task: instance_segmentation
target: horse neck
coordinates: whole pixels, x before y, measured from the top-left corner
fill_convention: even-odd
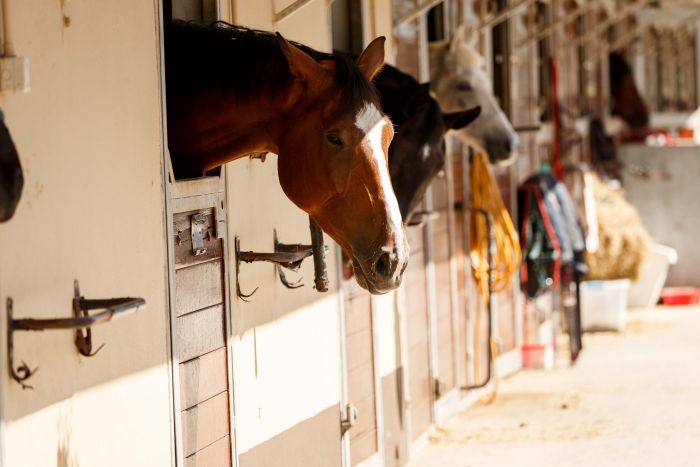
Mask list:
[[[169,143],[172,157],[193,172],[204,171],[256,152],[270,151],[277,152],[282,129],[281,121],[295,105],[301,94],[301,85],[289,74],[287,62],[275,42],[261,33],[239,29],[213,30],[178,22],[166,25],[166,77],[167,83]]]

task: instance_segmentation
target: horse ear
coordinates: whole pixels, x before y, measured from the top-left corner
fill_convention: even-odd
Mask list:
[[[459,26],[456,31],[452,39],[450,47],[451,51],[455,51],[460,45],[460,44],[465,43],[471,46],[475,45],[477,37],[475,25],[467,22]]]
[[[385,54],[384,47],[386,38],[383,35],[374,39],[365,49],[357,60],[357,66],[370,81],[376,76],[383,66]]]
[[[443,116],[443,120],[446,128],[455,130],[460,129],[465,127],[475,120],[480,114],[482,107],[478,106],[473,108],[472,108],[465,111],[445,114]]]
[[[322,77],[326,75],[325,69],[315,60],[309,55],[293,44],[288,41],[278,32],[277,35],[279,45],[285,56],[289,65],[290,71],[295,77],[303,79],[313,88],[320,83]]]

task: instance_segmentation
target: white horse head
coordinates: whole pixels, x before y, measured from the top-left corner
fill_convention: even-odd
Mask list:
[[[490,79],[485,70],[485,60],[475,49],[476,32],[473,27],[464,24],[457,31],[452,40],[430,44],[431,88],[444,112],[460,111],[477,106],[481,107],[481,115],[469,126],[456,132],[466,142],[487,152],[492,163],[506,164],[511,162],[519,145],[519,138],[503,111],[499,106],[493,93]]]

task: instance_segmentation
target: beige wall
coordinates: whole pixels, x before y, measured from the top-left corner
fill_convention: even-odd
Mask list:
[[[162,466],[171,464],[171,419],[168,363],[163,209],[160,84],[157,49],[156,9],[154,1],[135,0],[115,2],[69,1],[70,27],[64,27],[60,1],[10,0],[9,19],[16,53],[30,58],[32,86],[31,93],[3,95],[1,104],[24,165],[26,181],[23,197],[15,218],[0,227],[1,374],[2,406],[2,452],[6,466]],[[15,359],[41,368],[29,382],[36,388],[24,391],[7,375],[5,296],[13,296],[16,317],[50,318],[70,316],[73,279],[77,278],[86,297],[141,296],[147,300],[147,307],[132,316],[97,327],[93,333],[94,344],[107,346],[94,358],[78,356],[71,331],[15,332]]]
[[[242,264],[239,276],[243,293],[260,286],[258,292],[246,303],[234,297],[232,309],[234,334],[234,368],[237,444],[241,465],[273,465],[265,462],[277,459],[285,452],[284,465],[308,465],[311,458],[320,466],[340,465],[340,341],[336,265],[333,244],[327,237],[329,248],[327,256],[331,290],[322,294],[313,289],[313,265],[311,260],[305,260],[300,274],[304,279],[304,287],[292,291],[283,287],[273,266],[268,263]],[[308,216],[289,201],[279,185],[276,166],[277,156],[269,154],[266,161],[243,159],[227,167],[227,189],[230,242],[239,235],[242,250],[271,251],[273,247],[273,229],[277,230],[279,240],[286,243],[310,243]],[[267,30],[278,30],[286,37],[328,52],[331,48],[329,10],[325,0],[314,0],[278,23],[273,23],[273,3],[245,0],[234,3],[235,23]],[[277,12],[291,2],[274,2]],[[289,271],[290,280],[300,276]]]

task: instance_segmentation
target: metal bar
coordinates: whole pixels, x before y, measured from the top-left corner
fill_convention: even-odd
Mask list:
[[[483,388],[489,384],[492,378],[493,357],[492,346],[493,333],[492,318],[494,313],[492,297],[493,293],[493,271],[494,265],[492,248],[494,244],[493,231],[493,217],[486,209],[473,207],[465,207],[466,210],[471,210],[484,216],[487,224],[488,238],[487,252],[488,274],[487,286],[488,288],[488,294],[486,301],[488,313],[487,350],[487,358],[488,362],[487,369],[487,374],[485,380],[480,383],[460,387],[461,390],[470,390]]]
[[[402,24],[412,21],[416,19],[438,4],[442,3],[446,0],[431,0],[426,3],[418,7],[413,11],[399,18],[394,21],[394,26],[397,27]]]
[[[324,243],[323,231],[317,223],[309,216],[309,224],[312,243],[312,251],[314,267],[314,281],[315,287],[318,292],[327,292],[329,288],[329,281],[327,272],[326,257],[325,258],[326,250]]]
[[[592,0],[575,9],[562,17],[558,18],[542,30],[529,35],[515,46],[514,53],[530,45],[531,42],[540,40],[553,33],[556,27],[563,24],[567,24],[582,14],[586,13],[587,11],[601,3],[603,0]]]
[[[513,128],[515,132],[521,133],[532,132],[536,132],[540,130],[541,129],[541,125],[537,124],[533,124],[531,125],[527,125],[517,126]]]
[[[595,39],[597,35],[604,31],[608,27],[624,19],[631,14],[632,14],[637,10],[645,7],[652,0],[642,0],[637,3],[629,4],[616,14],[594,26],[592,30],[580,36],[578,36],[563,46],[563,49],[567,49],[573,47],[577,47],[583,45],[592,38]]]
[[[308,248],[301,251],[289,252],[262,253],[250,251],[243,251],[239,252],[239,257],[241,261],[251,263],[249,262],[265,261],[280,264],[291,264],[302,260],[312,255],[313,253],[312,249]]]
[[[274,15],[273,22],[277,23],[293,13],[298,10],[305,6],[313,0],[298,0],[293,3]]]
[[[479,25],[477,29],[479,32],[483,30],[508,20],[513,16],[518,13],[521,8],[529,6],[533,4],[538,0],[521,0],[520,2],[505,9],[499,12],[490,18],[488,18]]]
[[[49,319],[35,319],[31,318],[21,319],[13,319],[9,322],[9,326],[13,331],[23,330],[40,331],[54,329],[76,329],[83,328],[105,323],[116,317],[120,317],[135,311],[140,307],[145,305],[145,300],[141,298],[124,298],[120,299],[100,300],[81,300],[81,303],[89,302],[92,307],[86,309],[93,309],[102,304],[111,304],[103,311],[94,315],[78,317]]]

